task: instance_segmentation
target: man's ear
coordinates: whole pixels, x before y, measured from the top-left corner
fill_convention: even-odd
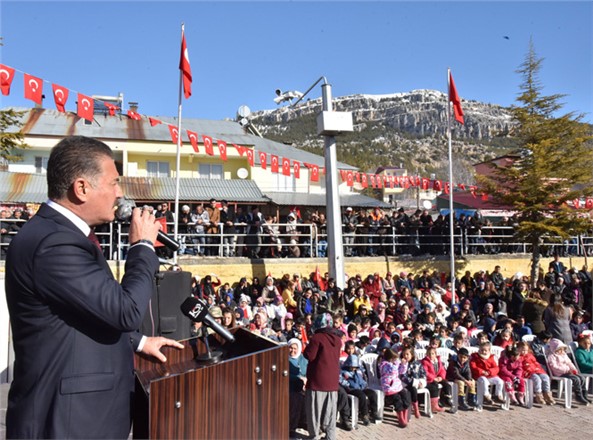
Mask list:
[[[82,202],[86,201],[88,200],[90,185],[86,179],[82,178],[77,178],[72,185],[72,191],[75,198]]]

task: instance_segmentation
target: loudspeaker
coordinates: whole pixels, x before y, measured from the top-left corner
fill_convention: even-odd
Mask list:
[[[153,288],[153,293],[140,330],[143,335],[150,336],[162,336],[176,340],[181,340],[190,338],[191,321],[181,313],[180,306],[186,298],[190,296],[191,292],[191,273],[182,271],[178,272],[172,271],[158,272],[154,279]]]

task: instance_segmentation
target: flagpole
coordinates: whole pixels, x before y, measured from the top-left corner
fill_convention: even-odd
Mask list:
[[[174,239],[178,242],[178,227],[179,207],[180,176],[180,159],[181,137],[182,104],[183,71],[180,68],[179,73],[178,109],[178,121],[177,128],[178,132],[176,154],[176,176],[175,199],[174,214],[175,212],[174,225]],[[184,22],[181,25],[181,40],[183,40],[184,34]],[[177,263],[177,253],[175,250],[173,259],[174,263]]]
[[[448,93],[447,100],[447,123],[448,145],[449,175],[449,218],[450,240],[450,274],[452,289],[452,300],[451,304],[455,304],[455,293],[456,289],[455,278],[455,268],[454,227],[453,194],[454,187],[453,182],[452,150],[451,105],[450,92],[451,88],[450,79],[451,78],[450,69],[448,69],[447,78],[447,89]]]

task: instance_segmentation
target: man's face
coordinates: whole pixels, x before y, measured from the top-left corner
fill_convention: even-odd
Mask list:
[[[89,191],[87,197],[87,201],[85,204],[85,219],[90,226],[94,226],[114,221],[115,215],[115,210],[117,198],[122,197],[123,193],[119,184],[119,175],[112,159],[106,157],[99,160],[101,172],[93,181],[89,181]]]

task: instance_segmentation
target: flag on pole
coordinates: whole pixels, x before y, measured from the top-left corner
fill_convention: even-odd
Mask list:
[[[24,82],[25,98],[31,100],[36,103],[40,105],[42,104],[42,92],[43,82],[41,79],[25,73],[24,76]]]
[[[192,74],[191,69],[184,31],[182,29],[182,36],[181,51],[180,62],[179,67],[182,72],[183,78],[183,83],[184,95],[187,100],[191,95]]]
[[[454,115],[455,118],[459,123],[464,124],[464,113],[461,106],[461,102],[459,96],[457,92],[453,78],[449,70],[449,101],[453,103]]]

